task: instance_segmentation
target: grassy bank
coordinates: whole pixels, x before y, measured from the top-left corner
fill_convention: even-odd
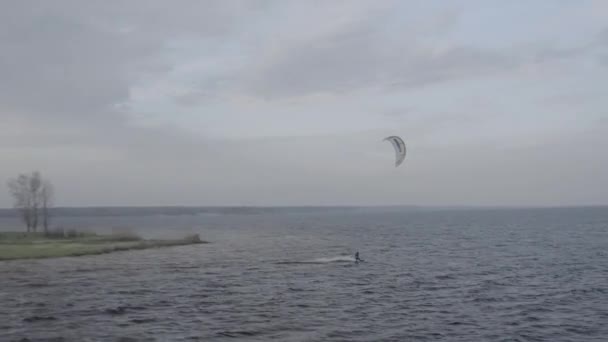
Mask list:
[[[148,240],[132,234],[118,234],[100,235],[93,233],[72,232],[59,234],[55,233],[47,235],[39,233],[0,232],[0,261],[5,260],[52,258],[59,257],[93,255],[122,251],[197,244],[206,243],[201,241],[198,235],[189,236],[182,239],[164,240]]]

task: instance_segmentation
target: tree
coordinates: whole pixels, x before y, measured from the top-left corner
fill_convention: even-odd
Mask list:
[[[32,220],[32,229],[35,233],[37,230],[39,219],[39,213],[41,197],[40,193],[42,184],[40,173],[36,171],[32,173],[29,179],[29,191],[32,201],[31,200]]]
[[[25,174],[21,174],[13,179],[9,180],[8,185],[10,192],[14,199],[14,207],[19,212],[20,216],[27,228],[27,232],[36,232],[38,227],[39,217],[42,210],[42,222],[46,233],[48,230],[48,225],[50,221],[49,208],[52,202],[53,194],[52,184],[47,180],[43,179],[37,170],[29,175]]]
[[[52,185],[50,181],[44,179],[42,186],[41,193],[42,211],[43,227],[45,234],[48,234],[48,229],[50,224],[51,218],[49,207],[52,206],[54,197],[54,190]]]
[[[27,232],[29,233],[32,227],[32,218],[31,203],[32,201],[29,190],[29,176],[24,174],[20,174],[16,179],[12,179],[8,182],[8,186],[12,195],[14,199],[14,207],[19,213],[21,218],[25,224],[27,228]]]

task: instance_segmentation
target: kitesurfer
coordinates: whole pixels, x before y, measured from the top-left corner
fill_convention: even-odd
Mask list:
[[[362,262],[364,260],[360,259],[358,250],[355,254],[355,260],[358,264],[358,262]]]

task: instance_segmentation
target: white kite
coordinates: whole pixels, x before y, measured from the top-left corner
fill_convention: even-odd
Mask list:
[[[406,156],[406,146],[404,142],[400,137],[396,136],[388,136],[390,137],[386,137],[383,141],[390,141],[393,146],[395,150],[396,156],[395,167],[398,167],[404,160]]]

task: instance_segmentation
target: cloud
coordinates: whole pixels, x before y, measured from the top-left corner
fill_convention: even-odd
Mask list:
[[[152,76],[169,72],[173,66],[162,58],[169,41],[179,34],[193,34],[199,37],[220,36],[233,29],[239,16],[255,7],[244,2],[234,1],[180,1],[171,9],[162,1],[118,1],[106,3],[84,4],[78,1],[60,0],[49,3],[25,0],[6,3],[0,15],[0,47],[3,52],[0,61],[0,108],[3,116],[28,116],[51,125],[61,120],[61,124],[112,125],[125,120],[128,114],[120,108],[128,108],[132,87]]]
[[[607,45],[608,45],[608,28],[604,28],[598,35],[598,42],[600,42],[600,44]]]
[[[215,203],[338,202],[348,200],[373,203],[455,200],[465,192],[471,202],[491,198],[491,177],[508,177],[508,172],[496,166],[486,178],[479,169],[468,176],[467,167],[484,168],[487,160],[503,163],[492,148],[532,147],[565,132],[587,142],[582,132],[606,105],[599,93],[606,69],[587,62],[606,53],[607,31],[597,35],[597,25],[550,27],[550,35],[527,35],[535,26],[544,27],[542,17],[520,17],[522,7],[459,4],[425,1],[249,1],[141,0],[102,2],[14,0],[3,2],[0,20],[0,156],[3,166],[0,179],[30,168],[41,168],[55,179],[66,203],[129,204],[162,202]],[[413,183],[400,183],[393,169],[384,168],[392,156],[379,141],[383,135],[402,133],[413,147],[412,158],[406,169]],[[545,165],[563,166],[548,148],[507,157],[525,180],[532,181],[538,178],[526,165],[549,171]],[[510,196],[495,195],[494,201],[515,200],[519,195],[511,191]],[[575,23],[587,13],[584,7],[567,21]],[[581,189],[591,188],[579,176],[588,174],[586,169],[576,176]],[[457,165],[458,176],[445,174],[446,165]],[[485,10],[506,16],[495,24]],[[525,13],[544,13],[545,5]],[[594,144],[605,143],[596,132]],[[462,161],[463,149],[468,150],[467,162]],[[552,192],[547,182],[544,194]],[[469,194],[467,186],[478,188]]]
[[[0,40],[3,56],[0,60],[0,72],[3,76],[0,86],[1,102],[7,111],[12,110],[21,115],[53,116],[54,121],[63,115],[73,120],[82,117],[94,118],[102,114],[112,111],[112,106],[128,100],[128,87],[139,64],[143,64],[148,53],[146,44],[139,41],[130,41],[126,34],[100,29],[78,17],[70,15],[70,11],[61,12],[61,3],[57,1],[58,7],[42,5],[23,4],[4,12],[1,28],[5,33]]]
[[[17,1],[4,3],[4,10],[0,11],[0,103],[0,139],[3,159],[25,167],[40,168],[53,155],[56,163],[64,163],[66,168],[74,167],[78,160],[97,160],[100,165],[115,160],[125,163],[142,162],[147,163],[160,157],[166,161],[179,163],[199,155],[205,144],[204,140],[166,123],[160,125],[146,126],[133,121],[134,113],[131,106],[133,88],[171,70],[174,66],[163,59],[167,44],[178,34],[193,33],[200,37],[214,37],[224,35],[233,28],[238,16],[254,7],[233,1],[202,2],[183,1],[169,12],[163,1],[125,1],[84,4],[78,1],[59,0],[52,3],[33,1]]]
[[[392,86],[412,87],[465,77],[473,77],[512,66],[509,56],[498,52],[469,46],[446,43],[439,38],[449,27],[453,27],[457,21],[453,9],[431,14],[431,19],[419,27],[406,18],[394,15],[395,8],[389,7],[376,12],[372,15],[354,19],[322,35],[293,40],[267,53],[262,52],[256,63],[249,65],[245,84],[240,86],[243,92],[271,100],[276,99],[327,93],[351,93],[363,88]]]
[[[3,53],[0,63],[0,109],[4,115],[23,116],[31,115],[50,124],[59,121],[104,124],[125,121],[132,113],[133,88],[147,86],[157,80],[167,82],[180,92],[156,96],[172,96],[177,106],[194,107],[216,100],[230,100],[236,96],[278,99],[328,93],[343,94],[374,87],[415,87],[509,70],[526,61],[518,51],[503,51],[450,41],[448,33],[457,28],[463,8],[435,8],[416,2],[406,5],[397,1],[368,2],[362,1],[328,3],[321,12],[317,5],[290,1],[180,1],[169,7],[164,1],[122,1],[84,5],[74,0],[61,0],[50,3],[32,1],[10,2],[0,16],[0,43]],[[546,48],[534,53],[536,61],[572,56],[577,50]],[[310,19],[316,16],[320,19],[312,26]]]
[[[202,59],[197,56],[175,75],[176,79],[188,77],[190,86],[174,97],[175,103],[181,106],[194,107],[218,100],[228,100],[234,97],[249,97],[269,102],[331,94],[344,96],[368,89],[389,91],[418,88],[447,82],[485,77],[495,77],[534,65],[548,64],[578,59],[597,49],[597,40],[581,40],[575,44],[555,44],[550,41],[523,40],[503,48],[479,46],[451,39],[450,32],[458,30],[464,8],[443,8],[430,10],[420,6],[411,14],[403,11],[403,2],[382,2],[380,6],[372,6],[367,3],[329,3],[325,9],[332,15],[340,13],[335,21],[318,20],[320,24],[301,28],[303,20],[320,14],[309,6],[289,2],[265,14],[265,19],[281,15],[289,19],[277,19],[277,25],[270,31],[264,28],[254,27],[249,34],[231,36],[240,45],[237,50],[231,44],[203,46],[217,53],[206,54]],[[190,41],[191,45],[197,45],[197,41]],[[240,54],[240,58],[235,58],[234,53]],[[252,22],[259,23],[257,16]],[[204,76],[196,79],[196,74]]]

